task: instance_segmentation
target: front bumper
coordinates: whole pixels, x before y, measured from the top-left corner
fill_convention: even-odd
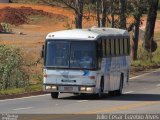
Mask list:
[[[58,85],[50,84],[46,84],[44,85],[43,86],[43,91],[48,92],[54,92],[69,93],[96,93],[96,90],[95,85]]]

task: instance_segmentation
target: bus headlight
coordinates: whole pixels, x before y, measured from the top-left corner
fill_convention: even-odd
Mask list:
[[[46,89],[47,90],[51,89],[51,86],[47,86],[45,87]]]
[[[93,91],[93,88],[92,87],[88,87],[87,86],[86,91]]]
[[[85,91],[86,89],[86,87],[80,87],[80,91]]]
[[[52,86],[52,88],[51,86],[52,90],[57,90],[57,86]]]

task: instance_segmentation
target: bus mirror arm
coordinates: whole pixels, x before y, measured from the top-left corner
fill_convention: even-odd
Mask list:
[[[42,45],[41,56],[42,59],[44,56],[44,45]]]

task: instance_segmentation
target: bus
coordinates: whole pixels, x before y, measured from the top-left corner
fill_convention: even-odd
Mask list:
[[[130,41],[129,34],[126,30],[113,28],[98,28],[94,27],[89,29],[82,29],[64,30],[50,33],[46,36],[46,40],[42,50],[42,55],[44,59],[43,78],[43,87],[44,91],[51,93],[51,98],[58,98],[60,92],[61,93],[86,94],[93,94],[99,97],[106,93],[107,94],[122,95],[122,89],[127,85],[129,77],[130,57]]]

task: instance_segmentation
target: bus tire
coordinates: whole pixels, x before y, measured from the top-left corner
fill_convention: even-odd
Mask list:
[[[124,78],[123,74],[121,74],[120,81],[119,89],[116,91],[116,95],[120,96],[121,94],[122,96],[123,84]]]
[[[96,94],[96,98],[102,98],[104,89],[104,77],[102,77],[100,82],[100,86],[99,93]]]
[[[51,92],[51,98],[53,99],[57,99],[59,95],[59,92]]]
[[[110,96],[114,96],[115,95],[115,91],[109,91],[108,94]]]

